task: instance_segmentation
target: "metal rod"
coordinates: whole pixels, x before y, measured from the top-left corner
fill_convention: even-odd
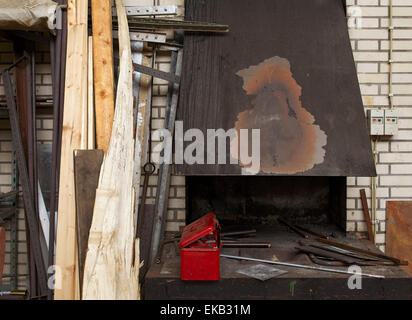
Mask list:
[[[368,277],[375,278],[383,279],[386,277],[385,276],[363,273],[349,272],[351,271],[333,269],[320,267],[316,267],[307,265],[303,265],[274,261],[259,259],[244,257],[228,255],[224,254],[220,254],[220,257],[223,257],[231,259],[251,261],[272,264],[277,265],[281,265],[289,267],[293,267],[297,268],[308,269],[318,271],[335,273],[348,274]]]
[[[21,177],[24,205],[25,205],[26,217],[30,232],[29,231],[31,248],[33,249],[34,259],[36,262],[36,266],[40,292],[45,292],[47,289],[47,284],[46,273],[40,245],[40,240],[37,220],[30,186],[29,175],[27,169],[24,152],[18,120],[16,105],[13,95],[13,90],[11,81],[9,71],[3,72],[4,87],[6,94],[11,126],[13,145],[15,149],[18,166]]]
[[[304,238],[308,238],[308,236],[304,233],[295,227],[285,220],[279,217],[278,220],[280,222],[286,225],[287,226],[292,230],[299,235]]]
[[[225,237],[240,236],[255,235],[257,231],[255,230],[257,229],[253,229],[249,230],[246,230],[230,232],[223,232],[221,233],[221,237]]]

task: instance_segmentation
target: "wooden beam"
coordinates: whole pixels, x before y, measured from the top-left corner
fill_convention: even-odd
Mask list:
[[[119,24],[120,71],[117,89],[116,106],[112,134],[109,147],[102,166],[95,202],[92,225],[90,230],[83,285],[83,300],[133,300],[140,299],[140,293],[138,281],[139,275],[139,247],[138,238],[135,243],[134,234],[133,205],[134,201],[133,174],[134,139],[133,134],[133,74],[129,33],[126,13],[122,0],[116,0]]]
[[[56,278],[55,299],[71,300],[79,298],[78,262],[76,240],[74,170],[73,155],[74,150],[80,149],[82,138],[82,120],[79,116],[87,107],[87,40],[88,0],[68,0],[68,9],[67,64],[66,72],[62,140],[61,151],[61,163],[58,214],[58,222],[56,248]]]
[[[114,84],[113,61],[112,19],[111,8],[111,0],[91,0],[92,16],[93,44],[94,73],[96,120],[96,137],[97,147],[103,150],[106,155],[109,146],[114,114]]]

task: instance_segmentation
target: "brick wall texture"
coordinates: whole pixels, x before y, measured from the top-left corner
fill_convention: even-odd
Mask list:
[[[377,231],[376,242],[381,251],[385,249],[385,228],[386,224],[385,209],[387,200],[412,200],[412,0],[393,0],[394,51],[393,56],[393,82],[394,104],[399,113],[400,118],[399,123],[400,129],[397,135],[387,139],[381,139],[377,144]],[[389,0],[347,0],[349,32],[358,74],[365,109],[389,107],[389,22]],[[347,185],[347,230],[359,236],[365,236],[366,229],[359,192],[360,189],[366,189],[369,204],[371,208],[371,178],[349,177]],[[172,232],[179,231],[185,224],[185,177],[172,175],[167,216],[167,231]],[[10,191],[10,177],[11,139],[8,120],[1,119],[0,124],[0,192]],[[50,60],[48,45],[39,45],[37,49],[37,60],[36,79],[38,96],[51,96]],[[163,126],[167,91],[167,82],[154,78],[152,127],[154,131]],[[23,210],[19,209],[19,288],[26,287],[27,262]],[[38,117],[38,138],[40,143],[51,143],[52,119],[50,115]],[[11,44],[3,41],[0,45],[0,70],[13,61],[13,49]],[[183,6],[184,0],[141,0],[138,5],[159,5],[178,4],[181,17],[184,11]],[[155,67],[165,72],[170,70],[170,53],[158,53]],[[147,204],[155,204],[157,175],[150,177]],[[125,5],[133,5],[134,0],[125,0]],[[8,273],[9,264],[7,258],[4,273]],[[5,95],[0,81],[0,96]],[[153,140],[153,148],[160,142]],[[18,204],[22,209],[22,200]],[[363,19],[359,25],[359,18]]]

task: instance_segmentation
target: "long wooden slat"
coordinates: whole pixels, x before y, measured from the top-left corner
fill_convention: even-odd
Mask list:
[[[95,102],[96,130],[96,140],[98,148],[103,150],[106,155],[109,146],[114,114],[114,84],[113,61],[112,19],[111,10],[111,0],[91,0],[92,14],[93,46],[94,68]]]
[[[83,110],[87,109],[87,38],[88,0],[68,0],[68,7],[67,64],[65,83],[65,89],[61,156],[61,160],[58,214],[58,222],[56,248],[56,278],[55,299],[61,299],[68,300],[79,299],[79,289],[78,266],[76,239],[74,173],[73,151],[80,148],[82,139],[82,119],[78,116],[83,114]]]
[[[116,0],[119,24],[119,36],[120,70],[117,91],[115,115],[110,145],[102,166],[95,202],[92,225],[90,231],[83,283],[83,299],[114,300],[134,300],[140,298],[138,279],[139,275],[139,247],[138,238],[135,243],[134,236],[133,205],[134,201],[133,176],[133,158],[134,148],[133,125],[133,95],[132,64],[129,33],[126,13],[122,0]]]

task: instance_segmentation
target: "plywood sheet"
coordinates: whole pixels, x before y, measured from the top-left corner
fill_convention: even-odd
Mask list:
[[[402,260],[406,260],[410,263],[406,268],[412,277],[412,202],[404,201],[388,201],[386,211],[387,215],[386,232],[386,254]]]
[[[185,51],[178,120],[184,120],[184,130],[199,128],[206,140],[208,129],[218,129],[231,130],[240,137],[241,129],[247,129],[250,137],[252,129],[260,129],[260,168],[255,173],[238,154],[234,136],[227,139],[226,164],[184,164],[177,166],[178,173],[189,175],[239,175],[245,173],[268,175],[345,176],[372,176],[376,175],[356,71],[349,39],[344,7],[341,0],[320,1],[316,0],[238,0],[235,5],[231,0],[186,0],[186,19],[228,24],[231,30],[226,34],[185,33]],[[251,154],[251,140],[242,140],[249,143],[249,154]],[[230,155],[234,161],[230,164]],[[192,142],[186,142],[186,147]]]

